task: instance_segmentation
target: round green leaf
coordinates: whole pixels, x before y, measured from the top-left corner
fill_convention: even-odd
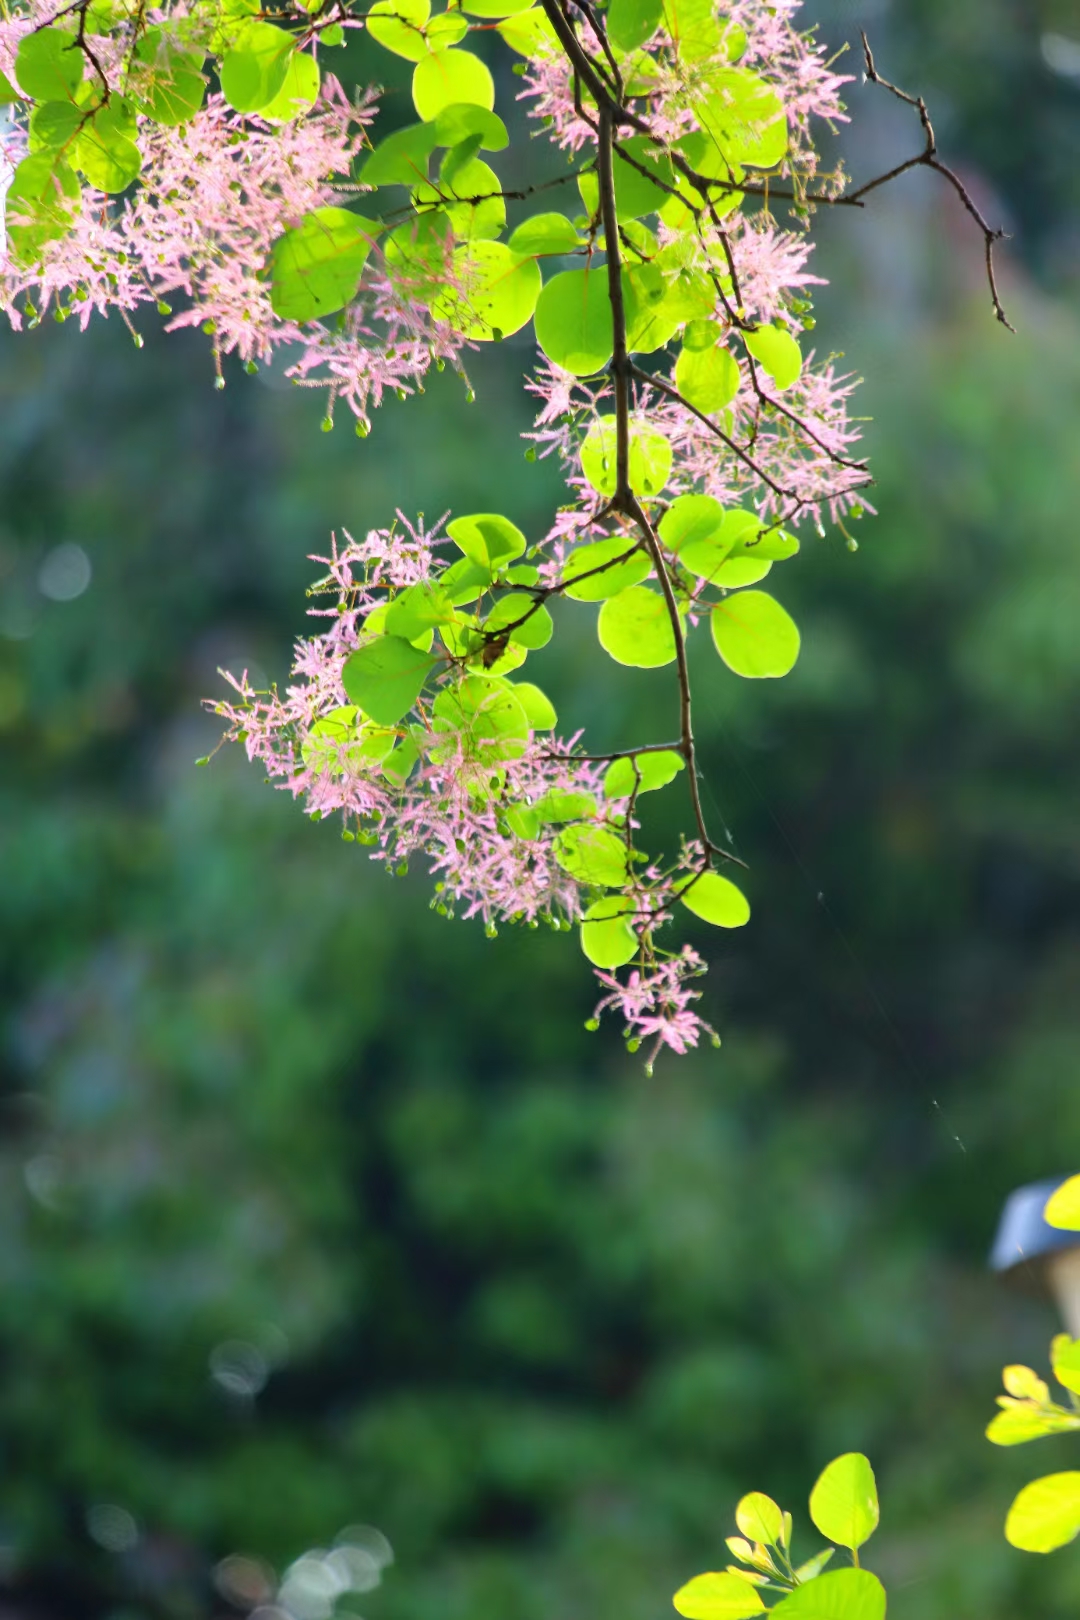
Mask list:
[[[886,1593],[878,1578],[868,1570],[852,1568],[828,1572],[803,1584],[771,1609],[770,1614],[780,1620],[884,1620],[886,1612]]]
[[[24,95],[38,101],[70,100],[83,77],[84,59],[82,50],[76,43],[74,33],[50,26],[25,35],[19,44],[14,66],[16,80]]]
[[[631,586],[603,603],[598,619],[598,634],[601,645],[616,662],[633,667],[650,668],[663,666],[676,660],[676,644],[665,600],[659,593],[642,586]]]
[[[1019,1492],[1009,1510],[1005,1525],[1005,1537],[1013,1546],[1029,1552],[1048,1553],[1072,1541],[1080,1531],[1080,1472],[1068,1471],[1045,1476],[1030,1483]]]
[[[313,724],[302,744],[301,753],[304,764],[311,770],[339,775],[348,770],[357,771],[381,764],[393,748],[398,736],[393,728],[375,726],[364,722],[364,715],[352,705],[337,708]]]
[[[458,102],[443,107],[435,121],[436,145],[453,147],[473,136],[480,136],[480,150],[495,151],[505,149],[510,142],[505,124],[494,112],[474,103]]]
[[[555,364],[577,376],[585,376],[601,370],[610,361],[613,350],[613,324],[605,267],[560,272],[544,285],[535,308],[535,328],[537,340],[545,355]]]
[[[419,62],[428,55],[428,47],[422,30],[430,15],[430,0],[376,0],[367,13],[367,29],[372,38],[386,49],[411,61]]]
[[[742,1498],[736,1508],[735,1517],[737,1526],[741,1533],[752,1541],[773,1546],[783,1540],[784,1515],[778,1505],[766,1493],[752,1492]],[[698,879],[693,890],[700,894],[704,879]],[[699,915],[706,916],[692,904],[689,908]],[[740,921],[745,921],[749,914],[747,906],[746,915]],[[712,917],[705,918],[710,921],[717,920]]]
[[[622,221],[634,220],[661,209],[671,195],[674,179],[671,161],[665,154],[658,154],[655,144],[642,134],[621,141],[613,156],[613,176],[615,183],[617,217]]]
[[[245,27],[232,48],[225,53],[220,66],[221,88],[227,102],[238,112],[259,112],[273,101],[285,83],[290,60],[294,52],[294,39],[289,33],[269,23],[257,21]]]
[[[652,262],[633,266],[623,271],[624,302],[627,320],[627,346],[631,352],[651,353],[668,343],[685,319],[680,298],[671,296],[671,285],[658,265]]]
[[[534,684],[526,682],[515,682],[513,686],[513,690],[525,713],[530,727],[534,731],[553,730],[557,724],[557,716],[554,706],[544,692]]]
[[[723,165],[749,164],[758,167],[771,167],[781,162],[788,147],[787,120],[783,105],[773,88],[756,74],[744,68],[720,67],[708,74],[711,91],[695,109],[700,126],[717,149]]]
[[[554,824],[569,822],[579,822],[596,815],[598,807],[595,797],[590,794],[565,790],[552,790],[535,803],[534,808],[541,823]]]
[[[658,790],[669,784],[686,766],[682,756],[671,749],[649,753],[643,753],[630,758],[622,758],[612,762],[604,776],[604,792],[606,797],[630,797],[636,789],[638,794]]]
[[[467,34],[469,29],[468,20],[456,9],[442,12],[431,19],[424,31],[429,52],[440,52],[458,44]]]
[[[510,640],[530,649],[540,649],[550,641],[553,631],[553,623],[547,608],[542,605],[536,606],[533,598],[523,593],[513,592],[500,598],[484,621],[484,631],[497,632],[512,623],[515,627],[509,631]]]
[[[559,42],[551,24],[541,7],[534,5],[523,12],[498,23],[497,29],[507,45],[517,53],[528,58],[551,54],[559,49]]]
[[[659,522],[659,534],[664,544],[677,554],[690,542],[712,537],[721,525],[725,514],[721,503],[710,496],[691,494],[677,497]]]
[[[467,4],[462,4],[462,9],[469,14],[486,18],[499,19],[518,15],[530,7],[532,0],[468,0]]]
[[[276,96],[261,109],[261,116],[272,122],[288,122],[302,115],[314,105],[318,97],[320,82],[318,64],[312,55],[295,50],[288,60],[284,81]]]
[[[734,928],[744,926],[750,917],[750,906],[742,892],[733,882],[714,872],[704,872],[680,897],[682,904],[695,915],[716,926]],[[752,1535],[755,1540],[775,1540],[779,1534],[779,1524],[772,1536],[766,1537],[749,1531],[737,1515],[737,1523],[745,1535]],[[755,1501],[760,1493],[753,1493]],[[752,1498],[743,1498],[744,1504]]]
[[[638,937],[626,917],[635,911],[633,899],[623,895],[609,895],[602,898],[587,909],[582,920],[580,934],[581,947],[588,960],[601,969],[611,970],[627,964],[637,954],[639,947]],[[750,1614],[749,1609],[739,1613]]]
[[[675,1593],[672,1606],[687,1620],[745,1620],[764,1611],[765,1606],[755,1586],[735,1573],[708,1572],[695,1577]]]
[[[414,705],[430,672],[437,660],[400,637],[383,636],[359,648],[351,655],[343,667],[342,680],[348,697],[379,725],[393,725],[403,718]]]
[[[38,104],[32,112],[29,123],[28,138],[29,152],[34,153],[39,151],[56,152],[65,147],[75,138],[85,116],[84,112],[72,101],[51,101]]]
[[[480,159],[474,157],[453,170],[452,176],[448,174],[448,164],[444,163],[438,186],[425,181],[412,190],[413,207],[427,208],[438,206],[444,208],[458,241],[493,240],[499,236],[505,224],[506,206],[501,194],[501,182],[490,166]]]
[[[646,43],[656,31],[663,17],[663,0],[611,0],[607,15],[607,28],[609,38],[618,51],[630,53]]]
[[[467,558],[477,565],[490,570],[503,566],[526,550],[526,537],[507,517],[492,512],[459,516],[447,524],[446,532]]]
[[[33,264],[45,243],[63,237],[79,209],[81,189],[77,178],[66,162],[54,154],[42,152],[25,157],[16,168],[4,200],[8,252],[15,263],[22,265]]]
[[[664,434],[644,421],[632,420],[629,427],[628,477],[631,490],[640,495],[655,496],[663,489],[670,474],[673,459],[671,443]],[[581,454],[582,471],[589,484],[601,494],[610,495],[615,493],[617,440],[616,417],[606,414],[593,423],[582,445]]]
[[[437,125],[417,123],[396,131],[379,143],[361,169],[359,179],[365,185],[374,187],[393,184],[414,186],[427,178],[427,160],[437,144]]]
[[[861,1546],[873,1533],[879,1523],[879,1507],[875,1477],[868,1459],[858,1452],[839,1456],[823,1470],[811,1492],[809,1504],[811,1518],[819,1531],[830,1541],[853,1550]]]
[[[651,559],[642,549],[634,549],[634,541],[628,537],[614,537],[575,548],[567,557],[563,572],[563,580],[578,582],[567,586],[564,594],[571,599],[582,601],[602,601],[647,578],[652,568]]]
[[[425,121],[435,119],[444,108],[459,103],[476,104],[490,111],[494,105],[494,83],[489,70],[482,60],[470,52],[451,48],[425,55],[417,64],[412,79],[412,97],[419,117]]]
[[[729,405],[737,394],[740,382],[739,368],[734,356],[725,348],[718,346],[701,349],[690,349],[684,345],[676,363],[675,383],[678,390],[691,405],[706,414],[711,414]]]
[[[598,887],[620,888],[628,879],[628,853],[624,839],[606,827],[587,824],[577,824],[565,828],[554,841],[553,850],[558,865],[582,883]]]
[[[436,627],[449,622],[453,617],[453,605],[444,590],[432,582],[421,581],[403,590],[386,605],[379,629],[385,633],[414,642]],[[365,630],[372,629],[376,611],[365,620]]]
[[[1080,1231],[1080,1174],[1071,1177],[1055,1190],[1048,1200],[1044,1210],[1044,1219],[1051,1226],[1060,1229]]]
[[[119,97],[113,97],[110,102],[100,107],[83,127],[75,148],[75,162],[89,183],[101,191],[112,194],[121,192],[136,179],[141,169],[141,154],[132,137],[136,128],[134,113]]]
[[[722,659],[733,672],[746,678],[772,678],[785,676],[793,667],[799,655],[800,639],[798,628],[784,609],[767,593],[750,590],[728,596],[713,608],[711,618],[713,640]]]
[[[563,255],[574,251],[579,242],[579,235],[576,227],[562,213],[548,212],[533,216],[519,224],[510,236],[508,245],[513,252],[523,256]]]
[[[133,55],[131,95],[139,110],[159,124],[174,127],[187,121],[201,108],[206,88],[206,81],[202,69],[202,52],[187,50],[171,40],[160,27],[150,27],[137,42]]]
[[[517,257],[505,244],[493,241],[477,241],[458,248],[453,255],[454,273],[463,290],[445,289],[433,298],[431,307],[434,318],[448,321],[467,338],[484,341],[495,341],[512,334],[524,326],[532,315],[541,291],[541,276],[534,259]]]
[[[281,318],[303,323],[345,307],[355,294],[360,275],[374,241],[382,228],[381,224],[334,206],[319,207],[304,217],[301,224],[278,239],[272,247],[268,265],[271,307]]]
[[[749,351],[772,379],[778,391],[783,391],[792,385],[800,376],[802,367],[802,355],[797,341],[786,329],[775,326],[761,326],[756,331],[744,333],[744,340]]]
[[[1080,1393],[1080,1338],[1074,1340],[1068,1333],[1062,1333],[1055,1336],[1051,1344],[1051,1361],[1055,1378],[1066,1388],[1075,1393]]]
[[[706,581],[730,586],[752,582],[737,577],[738,570],[731,570],[729,560],[736,546],[748,538],[755,538],[761,533],[761,521],[756,514],[739,509],[724,513],[717,526],[711,533],[700,538],[687,539],[681,546],[678,553],[680,563],[688,570]],[[758,558],[743,555],[742,561],[760,566]],[[771,563],[766,559],[756,578],[769,571]]]
[[[665,24],[681,60],[689,63],[700,62],[716,56],[719,50],[720,32],[710,0],[664,0]]]

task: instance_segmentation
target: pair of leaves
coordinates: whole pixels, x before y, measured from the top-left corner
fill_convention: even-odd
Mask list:
[[[782,1620],[885,1620],[886,1596],[878,1577],[863,1569],[845,1569],[825,1574],[798,1587],[768,1612]],[[674,1604],[679,1613],[691,1620],[746,1620],[765,1611],[766,1606],[755,1587],[737,1574],[716,1572],[696,1577],[676,1594]]]

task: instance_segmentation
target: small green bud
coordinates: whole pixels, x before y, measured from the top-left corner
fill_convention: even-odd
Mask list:
[[[209,319],[202,324],[202,330],[205,335],[215,335],[217,328],[216,323],[213,319]]]
[[[168,303],[163,300],[158,300],[157,305],[157,312],[162,316],[166,316],[172,314],[172,308]]]
[[[221,375],[217,375],[214,380],[214,389],[221,392],[225,387],[225,378]]]
[[[524,453],[524,459],[530,463],[534,463],[537,458],[537,454],[535,446],[529,445]]]
[[[584,1025],[585,1029],[591,1032],[596,1032],[599,1028],[599,1020],[594,1017],[591,1017],[586,1020]]]
[[[257,363],[253,360],[250,360],[245,363],[245,372],[249,375],[256,375],[258,371]]]
[[[334,424],[333,418],[328,413],[322,420],[320,426],[322,432],[327,433],[333,430]]]

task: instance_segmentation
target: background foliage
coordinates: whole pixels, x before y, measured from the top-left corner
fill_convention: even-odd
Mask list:
[[[387,408],[370,440],[320,434],[305,398],[238,380],[215,394],[200,341],[149,337],[140,356],[121,327],[4,339],[0,383],[0,980],[3,997],[0,1294],[0,1538],[9,1610],[17,1616],[206,1616],[231,1612],[211,1591],[213,1562],[238,1550],[282,1564],[358,1519],[386,1531],[399,1563],[363,1608],[370,1619],[653,1620],[683,1578],[716,1562],[736,1495],[754,1486],[799,1505],[824,1461],[844,1448],[872,1455],[886,1512],[873,1552],[898,1620],[1073,1614],[1080,1590],[1075,1556],[1036,1561],[1004,1546],[999,1525],[1031,1458],[990,1451],[980,1436],[1005,1359],[1042,1364],[1049,1312],[1003,1295],[981,1269],[1001,1197],[1020,1180],[1073,1168],[1080,1154],[1076,764],[1080,355],[1075,304],[1077,82],[1047,68],[1039,40],[1070,25],[1054,8],[950,0],[885,19],[842,7],[825,23],[834,38],[869,20],[882,64],[935,97],[939,133],[996,194],[1017,233],[1008,294],[1018,340],[994,327],[979,280],[977,245],[917,176],[869,217],[835,221],[822,331],[864,372],[880,512],[855,558],[830,538],[790,578],[805,654],[792,678],[751,692],[709,669],[701,742],[720,813],[752,868],[753,926],[713,956],[708,1009],[726,1044],[643,1077],[617,1038],[584,1033],[592,986],[579,958],[544,933],[490,942],[427,911],[421,883],[389,881],[330,827],[311,828],[232,756],[192,769],[215,735],[197,710],[221,663],[284,672],[309,563],[333,525],[360,530],[395,507],[483,509],[497,480],[501,509],[524,524],[559,498],[551,469],[521,461],[522,406],[512,345],[475,365],[476,406],[444,375],[421,400]],[[567,720],[662,734],[664,684],[643,672],[623,713],[585,630],[542,677]],[[856,90],[852,166],[902,138],[891,113]],[[88,1529],[102,1503],[134,1515],[139,1541],[109,1552]],[[1047,1469],[1076,1461],[1056,1440],[1041,1453]]]

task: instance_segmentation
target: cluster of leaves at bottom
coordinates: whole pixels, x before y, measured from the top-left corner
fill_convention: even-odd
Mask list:
[[[859,1567],[858,1550],[874,1532],[880,1519],[876,1481],[869,1460],[860,1453],[847,1453],[832,1461],[818,1478],[809,1498],[809,1513],[816,1528],[832,1544],[796,1567],[791,1557],[793,1518],[764,1493],[754,1492],[740,1499],[735,1516],[739,1535],[727,1538],[727,1549],[736,1561],[723,1572],[707,1572],[694,1577],[673,1596],[674,1607],[687,1620],[744,1620],[767,1611],[790,1620],[885,1620],[886,1592],[876,1574]],[[825,1571],[838,1546],[850,1552],[851,1567]],[[766,1594],[779,1600],[766,1603]]]

